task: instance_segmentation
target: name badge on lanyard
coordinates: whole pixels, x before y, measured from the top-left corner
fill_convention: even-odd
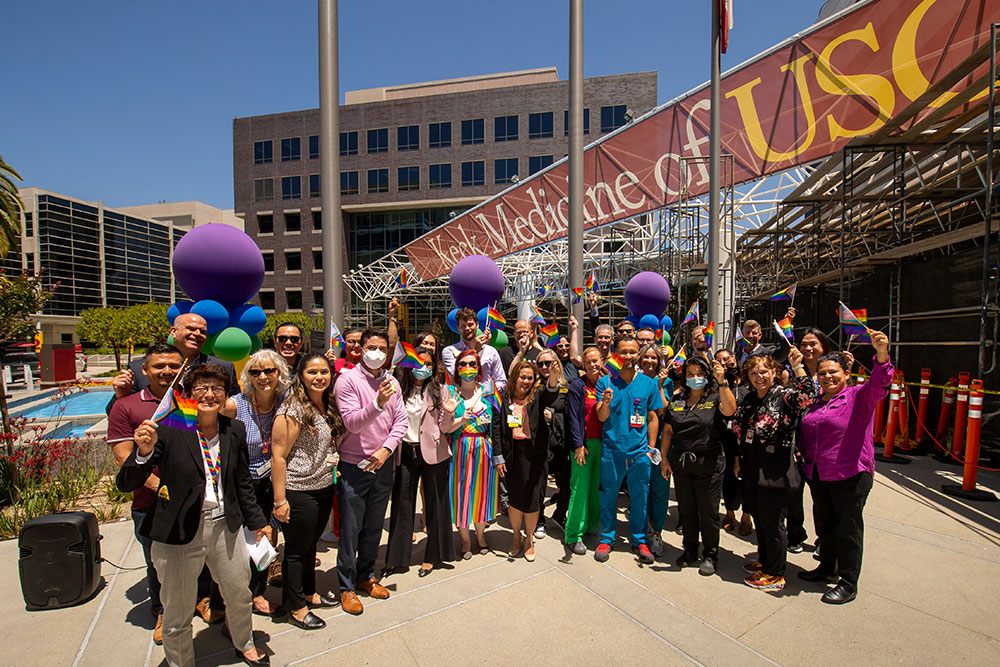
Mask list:
[[[486,414],[482,414],[477,418],[476,423],[481,426],[485,426],[491,424],[491,419],[490,415]]]
[[[508,427],[519,427],[523,425],[523,418],[521,415],[511,414],[507,416],[507,423]]]
[[[630,426],[633,428],[640,428],[644,426],[645,422],[645,416],[638,413],[636,413],[630,416]]]

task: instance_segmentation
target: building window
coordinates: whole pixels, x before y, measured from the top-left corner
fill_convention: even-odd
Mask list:
[[[254,142],[254,163],[258,164],[273,163],[272,142],[270,139],[265,141],[258,141]]]
[[[341,195],[355,195],[359,193],[359,171],[347,171],[340,174],[341,188]]]
[[[254,179],[254,201],[257,202],[269,201],[274,199],[274,180],[269,178],[267,179]]]
[[[506,159],[499,159],[495,160],[495,184],[509,184],[512,178],[517,175],[518,167],[518,158],[508,158]]]
[[[297,137],[293,138],[281,139],[281,162],[296,161],[300,159],[300,138]]]
[[[313,270],[322,270],[323,266],[323,250],[312,250],[313,266]]]
[[[553,137],[553,112],[529,113],[529,139],[544,138],[549,138]]]
[[[297,212],[284,212],[284,219],[286,232],[301,232],[301,215]]]
[[[264,262],[264,268],[265,272],[274,272],[274,256],[273,251],[262,251],[262,255]]]
[[[590,125],[589,108],[585,108],[583,111],[583,135],[589,135]],[[569,119],[568,110],[564,110],[564,136],[568,136],[569,124]]]
[[[286,307],[288,311],[302,311],[302,292],[299,288],[294,290],[286,290]]]
[[[367,149],[368,153],[375,153],[388,152],[388,128],[367,130]]]
[[[495,142],[514,141],[518,139],[518,115],[511,115],[509,116],[499,116],[495,118]]]
[[[287,271],[301,271],[302,266],[301,259],[301,252],[297,250],[291,251],[286,250],[284,253],[285,261],[285,267]]]
[[[529,174],[533,174],[551,165],[554,160],[554,156],[550,155],[544,155],[540,156],[529,156],[529,166],[528,170]]]
[[[30,238],[34,236],[34,229],[33,212],[25,212],[25,225],[26,237]]]
[[[601,132],[604,133],[610,132],[625,125],[625,116],[627,108],[626,105],[601,106]]]
[[[260,301],[261,308],[266,311],[273,311],[275,308],[275,296],[273,291],[266,291],[262,290],[258,292],[258,297]]]
[[[451,172],[451,164],[433,164],[429,166],[429,188],[450,188],[452,183]]]
[[[312,211],[312,215],[313,227],[317,231],[322,229],[322,218],[321,211]]]
[[[472,161],[468,162],[463,162],[461,166],[462,172],[462,187],[481,186],[485,184],[484,171],[485,161]]]
[[[308,154],[309,159],[315,159],[319,158],[319,135],[310,135],[308,138]]]
[[[484,144],[484,119],[480,118],[479,119],[463,120],[461,125],[462,135],[461,145]]]
[[[263,234],[269,234],[273,233],[273,214],[259,214],[257,217],[258,233]]]
[[[312,289],[314,308],[319,310],[323,310],[323,289]]]
[[[431,123],[429,126],[429,148],[451,147],[451,122],[441,122],[439,123]]]
[[[309,197],[315,198],[321,196],[321,186],[320,188],[321,179],[319,174],[312,174],[308,176],[309,182]]]
[[[407,166],[405,167],[399,167],[397,171],[397,191],[419,190],[419,166]]]
[[[340,132],[340,156],[358,155],[358,131]]]
[[[35,267],[35,253],[25,253],[25,270],[30,273],[34,273]]]
[[[301,176],[291,176],[289,177],[282,177],[282,200],[301,199]]]
[[[397,132],[397,151],[419,150],[419,126],[415,125],[409,126],[399,126]]]
[[[388,169],[372,169],[368,170],[368,193],[384,193],[389,191],[389,182]]]

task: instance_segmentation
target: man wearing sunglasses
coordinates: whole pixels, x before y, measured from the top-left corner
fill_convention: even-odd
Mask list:
[[[274,348],[281,356],[289,366],[293,373],[297,367],[302,356],[302,352],[304,344],[304,338],[301,329],[297,324],[290,322],[285,322],[276,328],[273,344]]]

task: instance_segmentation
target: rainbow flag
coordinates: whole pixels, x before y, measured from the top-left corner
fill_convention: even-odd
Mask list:
[[[403,267],[399,275],[394,279],[399,287],[404,289],[408,287],[408,281],[407,272],[405,267]]]
[[[599,285],[596,280],[596,275],[593,271],[587,279],[585,284],[585,288],[590,291],[597,292],[599,288]]]
[[[695,301],[691,306],[681,324],[682,327],[690,322],[697,324],[700,323],[700,315],[699,302]]]
[[[793,343],[793,325],[791,320],[787,317],[779,321],[773,321],[773,325],[778,334],[784,338],[790,343]]]
[[[544,285],[539,287],[537,291],[538,298],[542,298],[553,288],[552,284],[547,284],[549,285]]]
[[[506,324],[506,320],[497,309],[493,307],[488,307],[487,320],[488,324],[498,329],[502,329]]]
[[[157,424],[192,432],[197,431],[197,400],[182,397],[177,390],[172,389],[164,395],[151,418]]]
[[[797,286],[797,282],[789,287],[779,291],[773,295],[770,299],[772,302],[776,301],[787,300],[794,301]]]
[[[573,297],[572,300],[572,304],[580,303],[584,290],[584,288],[580,287],[569,288]]]
[[[391,365],[394,366],[413,368],[420,368],[425,366],[423,361],[416,352],[414,347],[410,344],[402,341],[398,341],[394,351]]]
[[[839,312],[839,319],[843,331],[849,335],[868,335],[869,329],[866,324],[867,320],[867,309],[858,309],[853,311],[840,301]]]
[[[482,400],[490,405],[494,411],[500,411],[502,403],[502,398],[496,388],[496,386],[492,378],[487,381],[485,389],[481,396]]]
[[[331,332],[330,337],[330,343],[329,347],[332,349],[345,349],[346,344],[341,332],[335,322],[333,317],[330,318],[330,328]]]
[[[707,348],[711,348],[713,341],[715,328],[714,326],[714,322],[710,321],[704,328],[703,333],[705,342]]]
[[[871,336],[867,333],[860,334],[851,334],[849,340],[849,345],[857,342],[871,344]]]
[[[741,330],[737,328],[736,333],[735,344],[738,349],[746,350],[750,350],[750,344],[748,340],[744,337]]]
[[[672,359],[669,363],[672,364],[675,362],[679,362],[682,364],[688,359],[687,355],[683,347],[682,347]]]
[[[655,344],[659,345],[663,345],[663,335],[664,331],[661,327],[655,331],[654,340]]]
[[[624,365],[624,361],[622,357],[617,354],[613,354],[608,357],[604,367],[614,378],[619,378]]]
[[[530,305],[530,311],[531,315],[528,322],[532,323],[541,324],[543,327],[546,323],[545,320],[540,311],[535,305]]]
[[[543,344],[547,347],[555,347],[558,341],[559,333],[557,324],[555,322],[539,328],[539,335],[542,339]]]

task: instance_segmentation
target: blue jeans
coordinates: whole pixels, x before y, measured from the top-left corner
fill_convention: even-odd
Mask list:
[[[602,450],[599,493],[600,515],[600,543],[614,545],[617,520],[617,501],[623,479],[628,484],[630,503],[629,521],[631,534],[631,543],[633,547],[646,543],[647,515],[647,505],[649,489],[651,462],[645,451],[630,456],[606,447]]]
[[[163,614],[163,607],[160,598],[160,592],[161,586],[154,566],[152,562],[150,552],[152,540],[141,535],[139,529],[147,515],[147,511],[132,509],[131,514],[133,521],[134,534],[137,541],[141,544],[146,565],[146,578],[152,613],[157,616]]]

